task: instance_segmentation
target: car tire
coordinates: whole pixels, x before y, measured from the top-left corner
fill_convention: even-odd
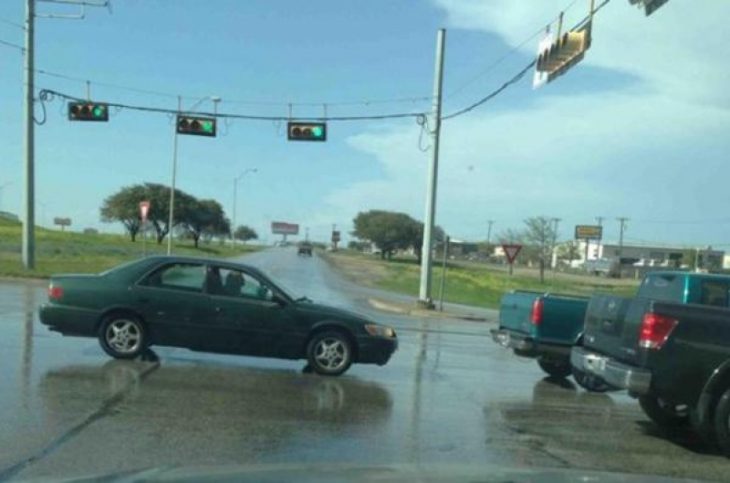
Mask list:
[[[353,357],[353,348],[349,339],[343,332],[334,330],[317,332],[310,339],[308,344],[306,353],[309,364],[314,371],[321,375],[332,376],[336,376],[340,375],[346,371],[352,363]]]
[[[612,388],[601,378],[585,372],[571,365],[571,371],[574,379],[579,386],[590,392],[597,392],[602,393],[607,391]]]
[[[102,349],[109,355],[117,359],[134,359],[147,349],[147,332],[141,320],[137,317],[133,315],[124,313],[112,314],[104,318],[99,328],[98,337]]]
[[[730,457],[730,389],[727,389],[720,397],[714,411],[714,440],[722,452],[726,457]]]
[[[572,370],[569,361],[559,361],[541,358],[539,358],[537,362],[541,369],[550,376],[556,378],[565,378],[572,374]]]
[[[681,427],[689,424],[689,410],[686,406],[682,408],[678,405],[672,405],[652,394],[648,394],[638,397],[639,404],[644,412],[657,426],[668,429]]]

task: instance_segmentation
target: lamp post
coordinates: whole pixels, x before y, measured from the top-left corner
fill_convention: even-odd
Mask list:
[[[235,244],[235,237],[234,233],[236,229],[236,218],[237,196],[237,189],[238,183],[246,174],[251,173],[256,173],[258,168],[248,168],[242,172],[236,177],[234,178],[233,187],[233,198],[232,215],[231,232],[231,236],[232,244],[236,245]]]

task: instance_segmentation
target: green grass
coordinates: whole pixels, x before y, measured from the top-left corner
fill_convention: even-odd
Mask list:
[[[553,279],[551,271],[545,272],[545,283],[541,284],[537,276],[511,275],[503,271],[491,269],[487,267],[467,267],[451,265],[447,267],[444,300],[450,302],[498,309],[500,299],[506,292],[516,289],[579,295],[587,296],[597,292],[608,293],[616,295],[630,296],[635,294],[638,282],[629,281],[621,284],[609,283],[603,279],[589,276],[581,277],[577,280],[562,280],[558,278]],[[363,263],[382,265],[384,271],[381,275],[358,281],[378,288],[414,296],[418,295],[420,275],[420,268],[414,260],[395,259],[389,262],[353,254],[343,254],[338,256],[361,259]],[[442,270],[440,265],[433,268],[432,287],[432,297],[438,300]]]
[[[0,218],[0,275],[18,277],[46,278],[55,273],[97,273],[119,264],[143,256],[143,244],[141,238],[133,243],[127,236],[108,234],[88,234],[36,228],[36,268],[32,270],[25,270],[21,262],[21,226],[17,223]],[[209,257],[230,257],[257,250],[257,246],[220,246],[216,240],[208,244],[201,243],[197,250],[190,240],[174,242],[173,254]],[[155,240],[147,239],[147,254],[166,254],[166,240],[159,246]]]

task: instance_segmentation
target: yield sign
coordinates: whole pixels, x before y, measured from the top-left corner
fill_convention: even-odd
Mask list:
[[[502,247],[509,263],[512,264],[516,258],[520,251],[523,245],[515,244],[503,244]]]
[[[139,203],[140,215],[143,222],[146,222],[150,206],[150,202],[148,201],[142,201]]]

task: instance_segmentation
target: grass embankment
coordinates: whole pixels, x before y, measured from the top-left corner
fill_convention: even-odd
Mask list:
[[[39,278],[46,278],[55,273],[97,273],[124,262],[143,256],[143,244],[141,238],[132,244],[128,236],[109,234],[89,234],[40,228],[36,228],[36,269],[28,271],[23,268],[21,261],[21,225],[16,222],[0,219],[0,276]],[[192,241],[185,240],[173,244],[173,254],[208,257],[231,257],[259,249],[255,246],[222,246],[216,241],[207,244],[201,243],[198,249],[193,247]],[[147,239],[147,254],[166,254],[166,240],[159,246],[155,240]]]
[[[544,284],[540,284],[538,270],[521,270],[511,277],[504,269],[483,265],[473,264],[466,266],[451,263],[447,268],[444,296],[444,301],[491,308],[498,308],[500,299],[504,293],[514,289],[581,295],[588,295],[598,292],[629,296],[634,294],[638,285],[638,281],[605,279],[591,276],[569,275],[546,271]],[[414,259],[396,258],[390,261],[383,261],[373,256],[350,251],[341,251],[327,255],[331,262],[357,283],[409,295],[418,296],[420,268]],[[432,293],[434,298],[438,298],[442,270],[440,265],[433,268]]]

